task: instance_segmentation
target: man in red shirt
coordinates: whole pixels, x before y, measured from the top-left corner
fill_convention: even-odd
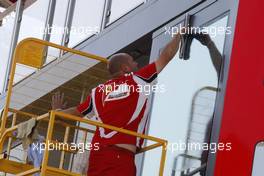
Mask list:
[[[148,119],[151,101],[149,101],[150,93],[145,90],[144,86],[152,87],[155,84],[157,76],[175,55],[179,49],[180,39],[180,34],[176,34],[173,38],[166,46],[159,57],[156,61],[138,70],[138,65],[130,55],[123,53],[113,55],[109,60],[108,69],[112,77],[112,79],[98,86],[93,89],[91,95],[87,97],[86,101],[76,107],[63,110],[64,112],[82,117],[93,113],[97,121],[114,126],[130,130],[144,134]],[[99,143],[99,150],[91,150],[89,161],[88,176],[136,176],[136,169],[134,161],[134,157],[137,149],[141,148],[143,141],[135,137],[99,127],[96,131],[91,144]],[[53,97],[52,104],[52,109],[63,108],[63,96],[57,94]]]

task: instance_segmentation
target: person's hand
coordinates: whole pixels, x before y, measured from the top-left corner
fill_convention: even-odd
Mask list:
[[[198,33],[196,34],[192,34],[194,35],[194,39],[195,38],[203,45],[208,46],[212,41],[209,35],[209,34]]]
[[[67,105],[67,102],[64,101],[64,93],[61,94],[60,92],[56,92],[52,97],[52,102],[51,104],[52,110],[61,109],[65,109]]]

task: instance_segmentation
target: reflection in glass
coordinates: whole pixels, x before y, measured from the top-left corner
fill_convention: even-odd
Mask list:
[[[99,32],[100,30],[104,7],[104,0],[96,0],[96,2],[93,0],[77,0],[75,6],[74,14],[73,16],[72,27],[70,33],[70,37],[68,45],[69,47],[73,47],[89,37]]]
[[[219,51],[223,51],[225,37],[224,33],[214,35],[210,33],[212,41],[207,43],[208,47],[204,46],[203,41],[194,39],[191,46],[190,60],[179,60],[179,52],[175,57],[160,74],[158,78],[158,84],[166,87],[165,93],[155,93],[149,131],[149,135],[161,137],[169,141],[164,175],[168,175],[177,176],[194,170],[206,162],[208,153],[204,153],[199,147],[195,146],[187,147],[191,144],[196,144],[207,143],[210,138],[211,124],[214,111],[216,92],[218,85],[218,74],[221,63],[221,55]],[[156,175],[159,164],[160,150],[155,153],[146,153],[144,163],[143,175]],[[209,26],[209,28],[226,27],[227,23],[228,17],[224,17]],[[155,40],[162,41],[165,37],[163,33]],[[202,172],[196,172],[196,175],[204,174]],[[156,170],[152,168],[157,168]]]
[[[134,1],[128,0],[112,0],[111,11],[110,19],[108,24],[109,24],[115,21],[135,8],[145,2],[145,0],[132,0]]]
[[[6,71],[8,62],[9,52],[11,43],[13,27],[14,27],[15,16],[15,12],[12,12],[2,20],[2,24],[0,26],[0,65],[0,92],[2,92],[4,84]]]

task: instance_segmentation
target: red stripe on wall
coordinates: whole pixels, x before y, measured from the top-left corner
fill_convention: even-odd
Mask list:
[[[219,176],[249,176],[251,175],[255,146],[257,142],[264,139],[264,55],[263,18],[264,4],[264,0],[240,0],[237,19],[229,73],[226,92],[220,135],[219,142],[232,142],[232,148],[230,152],[224,151],[226,152],[220,151],[217,153],[215,170],[214,175]]]

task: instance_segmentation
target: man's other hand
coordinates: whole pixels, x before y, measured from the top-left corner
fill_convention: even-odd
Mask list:
[[[64,101],[64,93],[56,92],[52,97],[52,102],[51,104],[52,110],[61,109],[65,109],[67,105],[67,102]]]

